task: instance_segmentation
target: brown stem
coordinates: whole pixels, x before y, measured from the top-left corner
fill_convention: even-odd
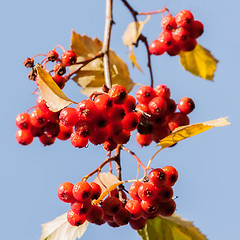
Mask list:
[[[106,12],[105,25],[104,34],[102,51],[103,55],[104,71],[105,79],[105,83],[108,88],[111,88],[112,86],[111,73],[110,68],[109,51],[110,43],[111,31],[113,23],[112,10],[112,6],[113,0],[106,0]]]
[[[143,168],[144,172],[144,176],[147,176],[147,171],[149,168],[144,165],[134,152],[133,152],[127,148],[123,146],[121,146],[121,149],[131,154],[136,160],[138,164],[139,165]]]
[[[121,164],[120,157],[120,153],[122,145],[120,144],[119,143],[116,149],[115,153],[116,159],[115,157],[116,167],[117,177],[119,181],[122,181]],[[123,198],[122,191],[124,187],[122,184],[120,186],[119,184],[118,191],[120,201],[124,202],[123,201]]]
[[[149,69],[151,84],[150,86],[153,88],[153,85],[154,83],[152,70],[151,61],[151,55],[149,51],[149,47],[147,39],[144,35],[141,34],[139,37],[139,41],[140,39],[145,45],[147,52],[148,63],[147,65]]]

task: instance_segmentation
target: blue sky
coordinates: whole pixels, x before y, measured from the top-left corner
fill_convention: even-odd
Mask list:
[[[30,146],[19,146],[15,140],[15,116],[35,105],[36,96],[31,94],[36,89],[36,85],[27,79],[28,72],[22,64],[24,59],[39,53],[46,53],[60,43],[68,50],[70,44],[71,30],[103,40],[105,1],[67,1],[48,1],[44,0],[40,2],[23,0],[25,1],[5,1],[2,5],[2,12],[0,18],[2,36],[0,40],[1,46],[1,67],[2,89],[0,98],[2,103],[0,128],[1,164],[0,185],[3,195],[0,199],[1,213],[1,239],[39,239],[41,234],[41,224],[51,220],[67,211],[70,207],[57,199],[56,191],[59,184],[65,181],[77,182],[85,175],[98,166],[105,157],[105,153],[101,146],[91,146],[86,149],[74,149],[69,142],[56,141],[53,146],[43,147],[36,139]],[[205,29],[204,35],[199,39],[199,43],[210,50],[219,61],[214,82],[205,81],[184,71],[179,62],[179,58],[166,55],[151,58],[155,81],[169,86],[173,97],[176,101],[185,96],[193,98],[196,105],[194,112],[190,114],[191,124],[228,116],[232,126],[213,129],[180,143],[175,147],[161,152],[153,163],[153,167],[174,166],[179,170],[179,180],[174,188],[175,193],[178,197],[176,213],[193,222],[210,240],[237,239],[240,233],[239,215],[240,211],[239,202],[239,158],[240,152],[238,136],[240,132],[239,121],[240,117],[239,106],[239,53],[238,40],[240,36],[237,26],[239,5],[237,1],[224,2],[213,0],[192,1],[188,0],[178,1],[139,0],[130,2],[137,11],[150,11],[160,9],[165,5],[169,8],[173,15],[184,9],[190,9],[196,18],[204,23]],[[120,1],[114,1],[114,24],[112,34],[111,47],[129,66],[132,81],[143,84],[149,84],[149,76],[145,49],[141,44],[135,51],[138,61],[144,72],[143,74],[132,68],[128,56],[128,49],[122,44],[121,37],[127,25],[132,19],[130,14]],[[96,237],[103,239],[122,239],[123,233],[126,239],[141,239],[128,226],[116,229],[105,226],[100,227],[91,225],[82,239],[92,239]],[[161,14],[152,16],[143,31],[150,41],[158,37],[160,29]],[[125,179],[132,179],[135,175],[136,163],[132,157],[122,153],[123,175]],[[153,143],[150,147],[140,149],[133,139],[127,146],[137,153],[145,164],[157,149]],[[68,96],[78,101],[86,98],[80,93],[80,89],[74,82],[69,82],[64,90]],[[137,87],[132,90],[132,95],[136,93]]]

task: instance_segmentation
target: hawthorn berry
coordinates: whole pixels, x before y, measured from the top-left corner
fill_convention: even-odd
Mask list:
[[[87,146],[88,142],[88,138],[83,137],[81,136],[76,132],[72,132],[71,136],[70,137],[71,144],[75,147],[82,148]]]
[[[166,185],[173,186],[176,182],[178,179],[178,171],[172,166],[166,166],[161,169],[165,172],[167,180],[166,183]]]
[[[61,60],[64,65],[66,66],[70,66],[76,63],[77,57],[74,51],[70,50],[68,50],[64,52],[63,53],[61,57]]]
[[[166,217],[168,217],[172,215],[174,213],[176,209],[176,204],[174,200],[172,198],[170,201],[159,204],[159,212],[158,210],[159,215]]]
[[[137,220],[131,219],[129,223],[131,227],[135,230],[139,230],[145,227],[145,226],[147,222],[147,220],[142,217],[143,218],[135,219]]]
[[[138,190],[139,188],[143,183],[139,181],[135,181],[137,182],[133,182],[129,187],[129,191],[128,189],[129,194],[132,198],[133,199],[137,200],[141,200],[139,196],[138,195]]]
[[[44,112],[37,108],[36,108],[31,112],[30,117],[30,121],[31,125],[32,125],[36,127],[42,127],[46,126],[46,125],[48,122],[47,117],[45,113],[46,112]]]
[[[56,51],[57,50],[53,50],[49,51],[46,55],[48,59],[48,61],[49,61],[53,62],[57,60],[59,55],[58,54]]]
[[[16,132],[15,137],[16,139],[19,144],[24,145],[28,145],[33,141],[33,137],[30,130],[28,129],[20,129]]]
[[[122,86],[118,84],[114,85],[111,89],[110,87],[108,94],[112,99],[115,104],[123,104],[125,101],[127,97],[127,93],[126,89]]]
[[[144,182],[140,187],[139,185],[138,192],[138,196],[139,196],[141,200],[147,201],[151,201],[157,197],[158,191],[157,187],[155,187],[152,183],[146,182]]]
[[[139,131],[136,135],[136,141],[141,147],[150,145],[152,143],[152,139],[150,134],[144,134],[146,135],[140,134]]]
[[[91,121],[92,120],[97,116],[98,110],[95,104],[92,100],[88,99],[85,99],[78,103],[76,109],[78,116],[81,120]]]
[[[71,209],[74,213],[79,215],[82,214],[87,214],[90,210],[92,206],[91,201],[90,199],[86,199],[85,201],[75,201],[71,203]]]
[[[57,190],[57,195],[60,200],[67,203],[72,203],[76,201],[75,197],[73,195],[73,191],[72,193],[73,187],[74,185],[72,183],[68,182],[65,182],[60,184]]]
[[[172,32],[167,31],[163,31],[159,34],[158,39],[163,45],[166,50],[167,51],[174,43],[175,42],[172,35]]]
[[[166,113],[167,109],[167,104],[166,100],[162,97],[156,97],[154,98],[150,101],[148,105],[149,107],[150,112],[154,115],[164,115]]]
[[[171,94],[170,90],[166,85],[160,84],[158,85],[154,88],[154,90],[156,94],[156,96],[166,98],[164,99],[169,99]]]
[[[62,109],[60,113],[59,118],[61,124],[67,127],[71,127],[75,126],[79,119],[78,114],[75,108],[69,107],[65,107],[67,108]]]
[[[156,39],[152,41],[149,46],[149,50],[150,54],[157,55],[163,55],[161,54],[165,53],[166,49],[166,47],[163,42],[159,41],[159,39]]]
[[[77,183],[73,186],[73,187],[72,191],[73,195],[77,200],[81,202],[91,198],[92,193],[92,189],[90,185],[85,181],[81,181]]]
[[[141,206],[141,201],[133,199],[131,199],[125,204],[125,208],[131,213],[132,219],[138,219],[142,217],[144,212]]]
[[[168,15],[164,17],[161,22],[161,27],[162,25],[163,30],[168,31],[173,31],[177,28],[177,24],[175,20],[175,17],[171,15]]]
[[[75,213],[71,210],[69,210],[67,214],[67,219],[70,225],[71,224],[73,226],[78,226],[83,224],[86,220],[86,218],[84,214],[79,215]]]
[[[136,98],[139,103],[144,104],[148,104],[156,95],[156,94],[152,87],[148,86],[143,86],[139,88],[136,93]]]
[[[39,137],[39,141],[45,146],[47,146],[52,145],[55,141],[56,138],[55,137],[51,138],[53,137],[49,137],[44,134]]]
[[[22,113],[18,114],[15,120],[16,126],[20,129],[29,129],[31,126],[30,119],[30,115],[26,112],[24,113]]]
[[[34,66],[34,59],[30,58],[26,58],[23,63],[26,68],[33,68]]]
[[[157,200],[162,203],[163,202],[167,202],[171,200],[173,196],[173,190],[171,186],[169,185],[163,185],[165,186],[160,186],[162,187],[158,188],[158,193]]]
[[[66,127],[60,123],[59,124],[60,131],[59,134],[58,133],[57,138],[61,140],[65,140],[69,139],[73,131],[72,127]]]
[[[113,215],[113,218],[114,222],[120,226],[126,225],[130,222],[131,218],[132,217],[130,212],[125,208],[121,208],[119,212],[117,214]]]
[[[188,29],[190,36],[190,37],[195,39],[199,37],[203,34],[204,30],[204,26],[203,26],[202,22],[198,21],[193,21],[189,29]]]
[[[148,176],[149,180],[149,182],[153,184],[153,185],[157,187],[161,187],[166,184],[167,178],[165,173],[161,168],[158,168],[154,169],[150,172]]]
[[[56,75],[60,75],[61,76],[65,74],[66,72],[66,68],[64,64],[59,62],[57,63],[56,63],[53,69],[53,70]]]
[[[187,10],[183,10],[179,12],[178,12],[175,18],[175,20],[177,24],[179,27],[183,27],[187,29],[189,28],[194,20],[194,17],[192,13],[190,12],[192,11]]]
[[[180,126],[189,125],[190,121],[187,115],[183,113],[179,112],[178,112],[171,114],[169,118],[168,125],[169,129],[172,131],[176,128]]]
[[[91,199],[98,199],[100,196],[102,191],[100,186],[96,183],[94,182],[90,182],[89,185],[91,186],[92,190]]]
[[[57,74],[56,74],[52,76],[52,78],[56,83],[59,87],[61,89],[63,89],[65,85],[65,78]]]
[[[178,108],[180,111],[181,112],[187,114],[191,113],[194,109],[195,108],[195,104],[193,100],[192,99],[187,97],[183,97],[182,100],[181,98],[178,104]]]
[[[110,196],[106,198],[102,203],[102,208],[105,214],[106,213],[108,215],[112,216],[118,213],[122,207],[122,203],[121,202],[118,198],[113,196]]]
[[[91,223],[96,223],[96,224],[101,222],[103,219],[104,213],[102,208],[96,205],[92,205],[92,207],[91,207],[89,212],[86,215],[86,220]]]

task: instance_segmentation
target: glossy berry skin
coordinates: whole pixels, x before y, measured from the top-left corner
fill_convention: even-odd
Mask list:
[[[136,93],[136,97],[137,101],[141,104],[148,104],[156,95],[156,94],[152,87],[148,86],[143,86],[139,88]]]
[[[75,126],[79,119],[76,109],[71,107],[67,107],[67,108],[62,109],[59,116],[60,123],[66,127],[71,127]]]
[[[52,138],[57,137],[60,132],[60,128],[58,123],[48,122],[46,126],[44,126],[44,133],[47,137]]]
[[[150,101],[148,105],[151,113],[154,115],[158,115],[161,116],[165,114],[167,110],[167,104],[166,100],[162,97],[156,97],[154,98]]]
[[[109,134],[107,130],[107,128],[98,128],[97,130],[93,132],[93,133],[89,138],[89,140],[92,144],[97,145],[102,144],[109,138]]]
[[[141,200],[139,196],[138,195],[138,191],[139,187],[144,183],[137,181],[135,182],[133,182],[129,187],[129,191],[128,189],[129,195],[130,195],[132,199],[139,200]]]
[[[203,34],[204,30],[204,26],[203,26],[202,22],[198,21],[193,21],[190,27],[189,31],[190,37],[195,39],[199,37]]]
[[[57,63],[56,63],[53,69],[54,73],[61,76],[65,74],[66,72],[66,68],[64,64],[59,62]]]
[[[56,83],[59,87],[61,89],[63,89],[65,85],[65,78],[57,74],[56,74],[52,76],[52,78]]]
[[[118,84],[115,85],[111,88],[109,90],[108,95],[112,98],[114,103],[117,104],[123,104],[125,101],[127,97],[127,92],[125,88],[125,87],[122,86]]]
[[[171,47],[174,43],[174,38],[173,40],[172,32],[167,31],[163,31],[159,34],[158,39],[161,43],[162,43],[166,50],[166,51],[171,48]]]
[[[158,212],[159,208],[159,205],[157,200],[154,200],[150,202],[151,201],[146,201],[142,200],[141,202],[141,206],[144,211],[144,212],[153,214]]]
[[[104,94],[97,96],[94,101],[94,102],[98,109],[102,114],[108,114],[112,109],[113,105],[113,101],[111,97],[107,94]]]
[[[91,201],[90,199],[86,199],[86,200],[81,202],[77,201],[76,201],[72,203],[71,204],[71,209],[74,213],[79,215],[82,214],[87,214],[90,210],[92,206]]]
[[[141,147],[150,145],[152,143],[152,139],[150,134],[144,134],[146,135],[140,134],[139,131],[136,135],[136,141]]]
[[[16,126],[20,129],[29,129],[31,126],[30,119],[30,115],[26,112],[24,113],[22,113],[18,114],[15,120]]]
[[[163,202],[167,202],[171,200],[173,196],[173,190],[171,186],[169,185],[165,185],[159,188],[158,189],[158,193],[157,200],[162,203]]]
[[[173,186],[176,182],[178,179],[178,172],[174,167],[170,166],[166,166],[162,168],[165,173],[167,178],[166,185]]]
[[[168,31],[174,31],[177,27],[176,20],[175,22],[175,17],[171,15],[168,15],[164,17],[161,22],[161,27],[162,25],[163,30]]]
[[[57,60],[59,55],[58,54],[55,50],[52,50],[48,52],[46,56],[47,56],[48,60],[49,61],[53,62]]]
[[[173,38],[178,45],[180,45],[180,49],[181,47],[181,45],[185,43],[189,40],[190,36],[189,31],[182,27],[180,27],[176,29],[173,34],[172,33]]]
[[[125,208],[131,213],[132,217],[132,219],[138,219],[142,217],[143,215],[143,210],[141,206],[141,202],[139,200],[131,199],[125,204]]]
[[[76,109],[78,116],[81,120],[89,121],[93,120],[96,116],[98,112],[98,110],[95,104],[92,100],[88,99],[87,99],[78,103]]]
[[[56,138],[54,137],[55,138],[48,137],[44,134],[39,137],[39,141],[45,146],[47,146],[52,145],[55,141]]]
[[[164,99],[169,99],[171,95],[170,89],[165,85],[161,84],[157,85],[154,89],[154,90],[156,94],[156,96],[166,98]]]
[[[175,112],[177,107],[175,101],[172,99],[167,99],[167,109],[166,114],[169,115],[174,113]]]
[[[76,63],[77,57],[75,53],[73,52],[75,51],[69,50],[68,50],[64,52],[63,53],[61,57],[61,60],[64,65],[67,66],[71,66],[71,65]]]
[[[104,213],[102,208],[96,205],[92,205],[92,207],[91,207],[89,212],[88,213],[87,215],[86,213],[86,219],[88,222],[97,224],[102,222]]]
[[[147,220],[142,217],[143,218],[140,218],[136,220],[132,219],[129,223],[131,227],[135,230],[139,230],[143,228],[144,228],[147,223]]]
[[[75,128],[75,132],[80,136],[84,138],[88,138],[94,133],[95,129],[95,127],[93,123],[91,122],[80,120],[76,123]]]
[[[175,56],[179,54],[181,50],[180,45],[175,42],[174,42],[171,47],[167,49],[167,51],[168,55],[173,56]]]
[[[147,182],[144,183],[139,187],[138,192],[138,196],[139,196],[141,200],[147,201],[151,201],[155,199],[157,197],[158,191],[156,187],[151,183]]]
[[[79,135],[75,132],[72,132],[71,137],[70,135],[71,144],[75,147],[82,148],[87,146],[88,142],[88,138],[85,138]]]
[[[70,225],[71,224],[73,226],[79,226],[83,224],[86,220],[86,218],[84,214],[79,215],[75,213],[71,210],[69,210],[67,215],[67,219]]]
[[[127,95],[127,97],[123,105],[122,105],[126,114],[127,113],[134,111],[136,106],[136,101],[134,97],[130,95]]]
[[[37,108],[35,108],[30,115],[30,121],[31,125],[35,126],[36,127],[44,127],[47,123],[48,122],[46,114],[44,112]]]
[[[136,129],[138,125],[139,121],[139,119],[136,113],[132,112],[128,113],[127,113],[122,121],[122,125],[124,130],[127,131],[132,131]]]
[[[113,196],[110,196],[108,197],[104,200],[102,204],[102,208],[105,214],[106,213],[108,215],[112,216],[118,213],[122,207],[122,203],[121,202],[118,198]]]
[[[160,42],[159,39],[156,39],[152,41],[149,46],[149,50],[150,54],[157,55],[163,55],[161,54],[165,53],[166,49],[166,46],[162,43],[164,42]]]
[[[121,133],[117,135],[113,135],[112,137],[113,141],[117,143],[118,144],[126,144],[130,139],[131,135],[130,131],[121,130],[123,131]]]
[[[72,127],[66,127],[60,123],[59,124],[60,131],[59,134],[58,133],[57,138],[61,140],[65,140],[69,139],[73,131]]]
[[[123,105],[114,105],[108,116],[110,122],[121,121],[124,117],[126,115],[123,107],[121,106]]]
[[[170,201],[163,203],[162,202],[159,206],[159,212],[158,210],[159,215],[166,217],[168,217],[173,216],[171,215],[175,212],[176,208],[176,204],[174,200],[172,198]]]
[[[149,177],[149,182],[153,184],[153,185],[157,187],[161,187],[166,184],[167,178],[165,172],[160,168],[155,168],[157,169],[153,169],[149,174],[148,179]]]
[[[103,147],[107,152],[112,151],[117,148],[117,143],[116,143],[111,139],[113,138],[110,138],[103,143]]]
[[[89,185],[91,186],[92,190],[91,199],[98,199],[100,196],[102,191],[100,186],[96,183],[94,182],[90,182]]]
[[[15,137],[16,139],[19,144],[24,145],[30,145],[28,144],[32,143],[33,139],[33,137],[30,130],[26,129],[20,129],[16,132]]]
[[[131,219],[131,213],[125,208],[121,208],[119,212],[113,216],[113,218],[114,222],[120,226],[127,225]]]
[[[74,197],[72,192],[73,188],[74,185],[72,183],[68,182],[63,182],[65,183],[60,184],[57,190],[57,194],[59,199],[64,202],[68,203],[72,203],[76,201],[76,199]]]
[[[183,113],[179,112],[173,114],[169,117],[168,126],[171,131],[172,131],[176,128],[180,126],[182,126],[189,125],[190,121],[187,115]]]
[[[192,13],[188,10],[183,10],[181,11],[176,15],[175,20],[178,26],[180,27],[189,28],[191,24],[194,20],[194,17]]]
[[[188,114],[192,112],[195,108],[195,104],[193,100],[192,99],[187,97],[183,97],[179,102],[178,105],[178,109],[183,113]]]
[[[73,188],[72,192],[74,197],[79,201],[81,202],[91,198],[92,193],[92,189],[90,185],[85,181],[81,181],[77,183],[73,186]]]

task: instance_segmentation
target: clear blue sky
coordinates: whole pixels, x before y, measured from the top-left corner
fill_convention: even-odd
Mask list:
[[[2,195],[0,199],[1,217],[1,239],[10,239],[28,240],[39,239],[41,234],[41,224],[49,221],[67,211],[69,206],[59,201],[56,194],[57,187],[64,181],[78,182],[85,175],[98,166],[105,157],[103,148],[91,146],[87,149],[74,149],[69,142],[58,141],[50,147],[44,147],[36,140],[29,146],[19,146],[15,140],[15,119],[16,115],[35,105],[36,96],[31,94],[37,86],[27,79],[27,71],[22,64],[24,59],[39,53],[45,53],[61,43],[67,50],[70,45],[71,30],[94,37],[103,38],[105,1],[65,1],[59,0],[45,1],[11,1],[2,2],[2,11],[0,16],[1,36],[0,42],[1,46],[1,103],[0,146],[1,152],[0,185]],[[239,201],[240,196],[239,187],[240,150],[239,143],[240,125],[239,97],[239,51],[238,42],[240,35],[238,26],[239,2],[235,1],[226,2],[213,0],[209,1],[174,0],[170,1],[145,0],[129,1],[137,11],[150,11],[160,9],[166,4],[173,14],[184,9],[190,9],[196,18],[205,24],[205,34],[199,39],[199,43],[210,50],[216,58],[220,60],[213,83],[196,77],[184,71],[179,62],[179,58],[166,55],[152,58],[155,82],[165,84],[171,88],[172,96],[177,102],[183,95],[193,98],[196,104],[196,110],[190,115],[191,123],[206,121],[229,115],[232,126],[214,129],[182,142],[175,147],[160,153],[153,163],[153,167],[172,165],[178,169],[180,177],[174,189],[177,196],[177,214],[193,222],[211,240],[239,239],[240,231],[239,216],[240,212]],[[149,84],[149,74],[146,65],[146,53],[142,44],[135,50],[139,63],[144,70],[143,74],[132,68],[128,58],[128,49],[123,46],[121,37],[128,23],[133,19],[120,1],[114,1],[114,19],[116,23],[113,27],[111,46],[129,65],[130,74],[134,82]],[[113,229],[106,225],[99,227],[94,225],[89,227],[82,239],[123,239],[141,239],[129,226]],[[150,41],[156,38],[160,32],[161,14],[153,16],[144,29],[144,33]],[[135,175],[136,163],[130,155],[122,154],[123,177],[132,179]],[[155,144],[141,150],[132,139],[127,146],[137,153],[145,163],[156,150]],[[80,88],[70,81],[65,91],[72,98],[79,101],[85,97],[79,93]],[[135,94],[137,87],[131,94]]]

